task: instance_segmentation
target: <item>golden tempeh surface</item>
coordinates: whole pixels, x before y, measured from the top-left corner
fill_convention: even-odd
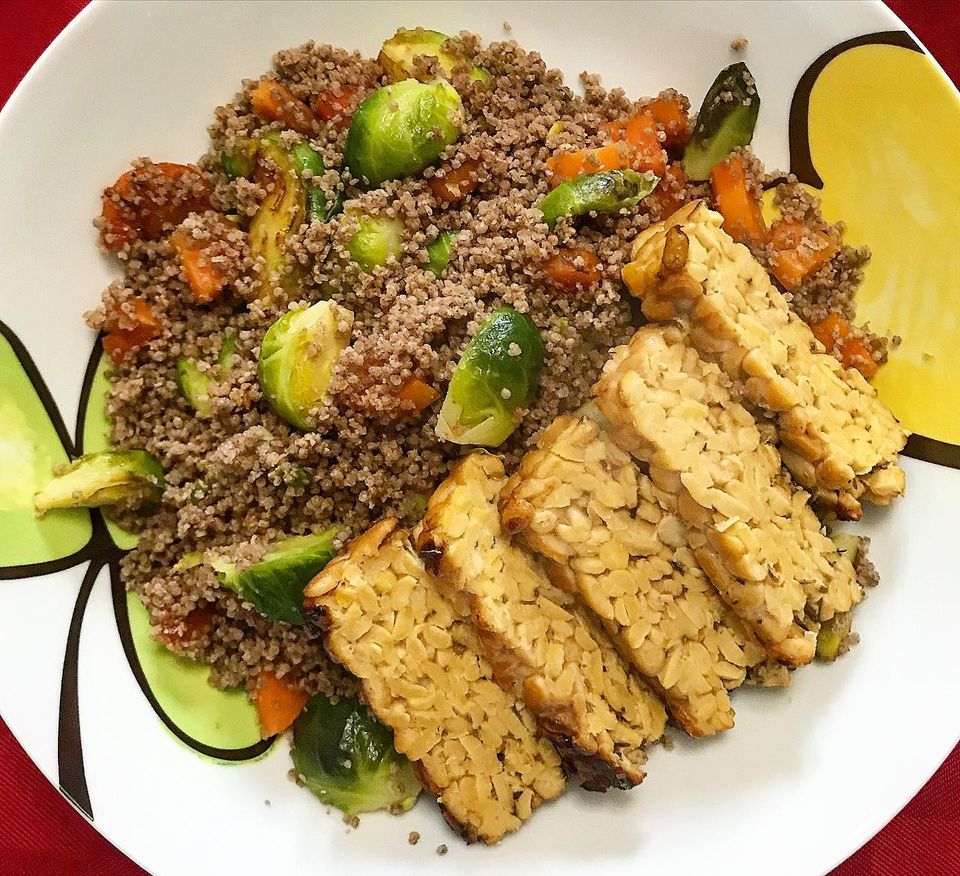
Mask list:
[[[857,519],[861,515],[860,496],[884,505],[903,492],[905,481],[896,459],[907,438],[891,412],[879,401],[876,391],[856,369],[844,369],[834,357],[825,353],[807,325],[790,309],[787,301],[746,247],[737,243],[721,229],[722,217],[700,201],[686,205],[664,222],[647,229],[633,242],[633,260],[623,269],[623,278],[632,294],[641,299],[646,318],[657,321],[679,318],[687,322],[689,342],[703,357],[718,364],[756,406],[774,413],[783,460],[798,482],[844,518]]]
[[[803,491],[793,490],[775,447],[763,441],[750,413],[730,396],[729,378],[715,365],[701,360],[676,327],[646,327],[637,332],[628,345],[616,349],[596,388],[598,406],[613,425],[611,434],[618,444],[649,464],[651,478],[658,487],[677,497],[678,509],[691,528],[691,540],[696,557],[728,604],[753,628],[775,656],[796,666],[809,662],[814,656],[814,635],[805,629],[850,608],[863,597],[852,566],[824,535]]]
[[[541,729],[557,746],[568,767],[587,788],[628,787],[642,781],[646,743],[661,737],[667,717],[659,700],[630,673],[612,642],[591,613],[570,594],[549,581],[537,561],[503,534],[496,502],[505,479],[501,460],[485,453],[474,453],[461,461],[432,497],[416,543],[427,566],[460,598],[463,609],[469,612],[499,682],[518,693],[538,718]]]
[[[325,632],[325,644],[332,657],[358,678],[365,701],[380,720],[394,731],[395,747],[413,762],[426,789],[437,796],[447,822],[468,839],[492,843],[519,827],[542,801],[557,797],[566,783],[557,753],[548,741],[537,736],[535,719],[515,696],[498,685],[472,625],[459,617],[425,569],[395,520],[387,519],[356,539],[306,587],[306,605]]]
[[[743,683],[747,669],[765,660],[768,655],[720,597],[702,571],[688,543],[687,528],[677,514],[667,511],[672,499],[656,488],[595,421],[585,418],[564,415],[540,437],[537,449],[529,452],[500,494],[501,524],[561,570],[567,570],[580,595],[616,639],[626,659],[662,693],[674,718],[691,736],[709,735],[733,727],[734,714],[727,691]]]

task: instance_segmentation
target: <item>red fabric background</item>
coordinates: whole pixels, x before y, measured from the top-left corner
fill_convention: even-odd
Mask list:
[[[144,872],[115,849],[62,799],[26,756],[0,718],[0,876],[141,876]],[[873,840],[833,872],[832,876],[952,876],[960,873],[960,745],[908,806]],[[85,4],[85,0],[0,0],[0,106],[43,50]],[[932,51],[955,82],[960,82],[960,0],[891,0],[890,5]]]

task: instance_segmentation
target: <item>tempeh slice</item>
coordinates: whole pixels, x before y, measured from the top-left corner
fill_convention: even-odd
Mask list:
[[[700,201],[683,206],[671,218],[644,231],[633,244],[633,259],[622,272],[631,293],[642,299],[643,312],[651,320],[683,319],[688,325],[689,342],[705,358],[718,364],[754,404],[774,415],[783,460],[797,481],[843,518],[854,519],[861,517],[860,496],[878,504],[887,504],[904,490],[904,476],[896,457],[907,440],[902,428],[858,370],[843,368],[836,358],[825,353],[807,325],[794,313],[750,251],[721,230],[722,217]]]
[[[613,425],[612,436],[621,446],[648,463],[654,484],[677,497],[679,511],[689,524],[696,557],[727,602],[752,627],[776,657],[794,665],[808,663],[815,653],[812,627],[849,608],[863,597],[851,563],[838,553],[809,506],[807,493],[792,488],[775,447],[763,442],[755,422],[747,410],[730,396],[729,379],[716,365],[702,361],[677,328],[647,327],[637,332],[628,345],[616,349],[596,388],[598,406]]]
[[[537,717],[542,731],[556,744],[569,770],[589,789],[627,788],[642,781],[646,744],[661,737],[667,717],[659,700],[630,672],[604,630],[574,596],[551,583],[536,560],[502,533],[497,505],[498,494],[506,479],[500,459],[485,453],[474,453],[459,463],[431,499],[416,543],[427,565],[460,598],[463,609],[469,612],[499,682],[522,697]]]
[[[618,643],[626,659],[663,695],[675,720],[692,736],[707,736],[734,726],[734,714],[727,691],[743,683],[747,670],[768,658],[765,650],[721,598],[700,567],[688,543],[687,528],[676,512],[667,511],[671,501],[593,419],[563,415],[540,437],[537,449],[528,453],[500,495],[501,520],[505,530],[521,536],[526,544],[569,574],[578,591]]]
[[[393,729],[395,747],[412,761],[424,786],[436,796],[447,821],[467,839],[493,843],[520,826],[542,802],[560,795],[565,783],[559,757],[550,743],[536,734],[536,721],[527,708],[493,679],[492,668],[482,654],[476,631],[453,610],[393,519],[387,519],[357,538],[306,587],[306,608],[324,632],[325,644],[332,657],[358,678],[363,697],[380,721]]]

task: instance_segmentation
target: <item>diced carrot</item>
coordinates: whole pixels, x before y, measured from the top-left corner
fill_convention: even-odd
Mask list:
[[[641,172],[650,170],[662,179],[666,168],[666,157],[658,134],[654,116],[646,109],[625,120],[616,121],[603,126],[615,143],[624,142],[631,147],[629,167]]]
[[[617,145],[613,144],[601,147],[557,154],[546,161],[551,175],[551,184],[554,186],[583,174],[601,171],[625,169],[630,166],[628,151]]]
[[[717,208],[724,218],[723,227],[731,237],[740,242],[766,243],[767,231],[761,212],[761,204],[749,184],[743,159],[738,155],[734,155],[726,160],[715,165],[711,171],[711,183]]]
[[[396,394],[399,399],[412,402],[418,411],[424,410],[436,401],[439,397],[438,390],[416,377],[410,377],[403,385]]]
[[[254,113],[263,120],[269,122],[280,121],[288,128],[304,135],[313,134],[316,124],[316,120],[312,110],[285,86],[275,80],[265,79],[260,82],[251,94],[251,103]]]
[[[123,173],[112,186],[105,190],[103,196],[101,238],[106,249],[116,251],[137,240],[154,240],[160,238],[167,227],[179,224],[192,212],[200,213],[210,209],[210,189],[197,167],[166,162],[145,162]],[[170,182],[177,182],[188,175],[195,175],[194,183],[188,194],[167,191]]]
[[[261,674],[256,694],[256,706],[261,727],[262,738],[267,738],[282,732],[292,725],[309,700],[309,694],[288,681],[289,676],[283,679],[278,678],[273,672],[266,671]]]
[[[793,289],[801,283],[803,279],[827,263],[838,252],[840,243],[837,235],[810,226],[799,220],[779,219],[770,228],[770,241],[773,247],[771,258],[771,272],[786,289]]]
[[[676,162],[667,166],[665,173],[658,186],[647,199],[655,201],[660,207],[660,218],[667,218],[684,204],[683,196],[688,180],[680,164]]]
[[[452,203],[463,199],[475,189],[478,183],[477,174],[481,163],[475,159],[466,159],[458,168],[446,170],[428,180],[428,186],[435,197],[440,201],[447,203]]]
[[[121,363],[129,353],[158,336],[159,332],[159,325],[149,305],[141,299],[133,299],[134,314],[130,315],[117,311],[107,319],[107,333],[103,339],[103,347],[115,364]],[[134,325],[128,327],[124,325],[129,319]]]
[[[811,326],[811,330],[815,337],[825,348],[827,352],[834,353],[848,337],[850,330],[850,326],[847,320],[838,313],[833,312]]]
[[[340,128],[348,127],[352,119],[351,105],[357,92],[357,87],[349,84],[340,85],[339,94],[332,90],[319,94],[314,103],[314,110],[319,117],[327,122],[334,121],[336,126]]]
[[[179,258],[188,284],[195,298],[198,303],[208,303],[219,297],[224,287],[231,280],[230,273],[225,266],[213,262],[210,257],[210,245],[213,241],[198,241],[187,232],[178,228],[170,238]]]
[[[878,364],[873,358],[864,342],[860,339],[854,337],[846,340],[841,346],[839,351],[841,364],[846,368],[854,368],[860,371],[863,376],[868,379],[874,376],[878,368]]]
[[[554,284],[562,289],[570,291],[591,286],[600,280],[599,259],[591,250],[579,247],[562,250],[548,260],[544,265],[544,270]],[[582,260],[583,264],[579,266],[575,263],[577,259]]]
[[[169,645],[188,644],[198,639],[207,633],[213,625],[214,612],[211,606],[205,605],[192,609],[179,624],[171,628],[161,630],[157,638]]]
[[[684,144],[688,138],[688,114],[687,109],[678,94],[662,95],[645,106],[644,109],[652,115],[657,125],[664,133],[666,138],[664,142],[665,146],[672,147]]]

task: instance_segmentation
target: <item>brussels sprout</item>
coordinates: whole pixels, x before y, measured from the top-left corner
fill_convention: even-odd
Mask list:
[[[258,379],[263,394],[276,413],[296,428],[307,431],[312,427],[309,414],[321,404],[329,385],[339,353],[347,346],[353,317],[351,312],[329,301],[321,301],[305,309],[290,311],[276,321],[267,332],[261,345],[258,364]]]
[[[340,191],[328,205],[327,198],[319,182],[326,171],[326,167],[320,154],[305,141],[301,141],[290,149],[290,155],[294,168],[301,177],[306,188],[307,198],[307,211],[310,216],[325,222],[338,213],[342,207],[342,197]],[[309,180],[303,177],[307,172],[311,175]]]
[[[243,139],[236,142],[232,149],[221,154],[221,166],[229,179],[248,178],[253,174],[256,164],[257,143],[253,140]]]
[[[460,95],[446,81],[440,80],[426,85],[413,79],[407,80],[378,89],[366,98],[355,113],[348,134],[343,160],[354,176],[374,188],[385,181],[415,174],[439,158],[444,149],[458,139],[462,120]]]
[[[822,623],[817,635],[816,646],[816,655],[818,659],[829,662],[837,659],[841,646],[851,631],[852,623],[852,612],[843,612]]]
[[[384,42],[377,59],[390,81],[395,83],[411,77],[419,77],[413,61],[418,57],[432,57],[437,59],[443,75],[448,78],[453,74],[454,69],[468,63],[460,40],[435,31],[419,28],[413,29],[400,28],[394,36]],[[475,81],[489,82],[490,78],[489,74],[481,68],[473,66],[470,72],[470,78]]]
[[[141,450],[103,451],[84,455],[55,473],[53,479],[34,496],[34,506],[38,516],[54,509],[108,506],[122,504],[137,506],[156,503],[160,500],[165,484],[164,472],[157,460],[150,453]]]
[[[217,366],[211,371],[202,371],[194,361],[183,357],[177,359],[175,373],[175,381],[183,397],[200,418],[208,418],[212,413],[212,406],[209,395],[210,388],[215,379],[221,378],[229,372],[237,342],[236,332],[229,332],[225,337],[218,355]]]
[[[451,257],[455,239],[459,232],[455,231],[443,231],[426,247],[429,260],[428,267],[435,275],[439,276],[447,266]]]
[[[559,185],[539,202],[538,206],[548,226],[552,228],[560,217],[581,215],[592,212],[614,213],[625,207],[633,207],[656,188],[659,178],[651,174],[641,174],[632,170],[613,170],[581,175]]]
[[[270,299],[278,283],[287,292],[295,292],[299,281],[299,271],[287,265],[285,259],[285,245],[287,240],[303,223],[306,215],[307,199],[306,188],[296,170],[289,154],[275,139],[263,138],[258,149],[258,159],[268,158],[277,169],[270,177],[275,187],[265,197],[250,224],[248,240],[253,259],[263,259],[260,281],[259,298]]]
[[[375,267],[385,265],[391,255],[398,259],[402,254],[402,248],[404,225],[400,220],[381,217],[361,217],[359,221],[359,229],[351,238],[347,246],[351,258],[365,271],[372,271]]]
[[[438,420],[436,431],[439,438],[456,443],[495,447],[502,443],[516,428],[520,409],[528,407],[535,396],[542,367],[545,351],[538,329],[530,318],[508,307],[495,311],[483,324],[464,350],[453,374]]]
[[[752,138],[760,107],[760,98],[752,75],[744,63],[739,62],[722,70],[708,91],[698,114],[695,127],[681,162],[683,170],[691,180],[709,180],[712,167],[723,160],[733,151],[749,144]]]
[[[189,405],[200,418],[209,418],[213,412],[209,392],[213,379],[210,373],[201,371],[197,363],[185,357],[179,357],[176,363],[175,374],[175,381],[182,395]]]
[[[302,609],[304,586],[325,567],[335,554],[333,542],[339,527],[333,526],[321,532],[305,536],[285,538],[273,544],[261,560],[244,571],[238,572],[233,563],[222,559],[214,559],[209,563],[215,570],[221,583],[231,588],[242,598],[267,617],[293,625],[301,625],[305,622]]]
[[[344,697],[333,702],[321,694],[312,698],[294,724],[291,754],[295,769],[307,788],[323,802],[341,810],[348,816],[385,809],[395,813],[407,811],[413,806],[421,790],[421,786],[409,761],[394,750],[392,732],[372,717],[366,708],[355,699]]]

